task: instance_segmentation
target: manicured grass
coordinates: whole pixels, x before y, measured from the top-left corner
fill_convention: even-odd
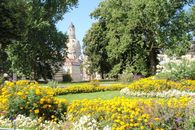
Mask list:
[[[120,95],[120,91],[102,91],[104,92],[99,92],[87,93],[71,94],[64,95],[58,96],[56,97],[60,98],[64,98],[68,100],[70,102],[74,101],[75,100],[90,99],[95,99],[99,98],[104,99],[111,99],[115,97],[123,97]]]
[[[58,98],[62,98],[66,99],[70,102],[74,101],[75,100],[89,99],[89,100],[93,99],[97,99],[99,98],[107,100],[105,99],[111,99],[115,97],[123,97],[133,99],[139,99],[144,98],[142,99],[146,99],[149,97],[141,97],[125,96],[120,94],[120,91],[102,91],[100,92],[84,93],[73,94],[69,94],[65,95],[55,96]],[[161,98],[157,98],[153,97],[152,99],[159,99]]]
[[[90,83],[90,81],[84,81],[82,82],[70,82],[58,83],[58,87],[64,87],[76,85],[81,85]],[[106,80],[100,80],[99,83],[100,81],[100,85],[106,85],[104,86],[108,85],[115,84],[119,84],[122,82],[116,81],[114,81],[110,80],[112,81]],[[44,83],[40,83],[41,86],[48,86],[48,84]]]

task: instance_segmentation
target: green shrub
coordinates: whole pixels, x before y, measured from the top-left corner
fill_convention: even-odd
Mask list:
[[[3,76],[0,75],[0,87],[2,85],[4,80]]]
[[[119,80],[120,81],[123,83],[128,83],[132,81],[133,79],[133,74],[132,73],[128,73],[124,72],[124,73],[120,75]]]
[[[51,88],[56,88],[58,86],[58,82],[53,80],[52,80],[48,82],[48,86],[53,87]]]
[[[72,80],[71,76],[69,75],[71,74],[64,74],[63,77],[63,82],[71,82]]]
[[[195,128],[195,117],[190,118],[187,122],[186,120],[186,126],[187,124],[186,129],[190,130],[194,130]]]
[[[187,60],[182,60],[181,63],[175,63],[171,62],[166,64],[165,65],[164,71],[158,74],[157,75],[158,78],[166,79],[171,80],[175,80],[188,79],[194,80],[195,78],[195,61],[191,62]]]

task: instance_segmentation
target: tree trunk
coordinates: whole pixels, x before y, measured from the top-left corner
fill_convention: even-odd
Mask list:
[[[153,48],[150,52],[149,60],[150,62],[150,69],[151,75],[155,75],[156,73],[157,57],[157,53],[155,48]]]
[[[104,72],[102,70],[101,75],[101,79],[104,79]]]

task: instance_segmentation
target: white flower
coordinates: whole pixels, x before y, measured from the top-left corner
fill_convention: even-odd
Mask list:
[[[79,120],[73,123],[73,127],[74,125],[73,129],[76,130],[99,130],[98,127],[99,123],[94,119],[89,116],[81,116]]]
[[[148,93],[144,92],[133,92],[131,91],[127,88],[121,90],[121,95],[124,95],[125,92],[125,95],[130,96],[134,96],[141,97],[139,96],[152,97],[160,97],[164,98],[173,97],[190,96],[195,97],[195,92],[180,91],[175,89],[166,91],[158,92],[146,92]]]
[[[111,127],[107,125],[107,126],[104,127],[103,130],[111,130]]]
[[[130,92],[128,88],[127,87],[122,89],[121,88],[120,94],[123,95],[128,95],[129,91]]]

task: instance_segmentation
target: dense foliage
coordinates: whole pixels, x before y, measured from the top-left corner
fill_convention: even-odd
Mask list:
[[[1,27],[0,25],[1,34],[0,45],[2,46],[1,51],[1,71],[5,72],[9,70],[6,68],[11,68],[9,71],[18,75],[19,76],[25,76],[29,78],[35,79],[44,78],[52,78],[52,74],[57,70],[64,60],[64,58],[66,55],[65,49],[66,47],[65,42],[67,38],[66,35],[61,32],[58,32],[55,25],[58,21],[62,19],[63,14],[77,4],[77,0],[43,0],[28,0],[30,1],[22,0],[14,0],[10,1],[4,0],[0,3],[1,11],[0,15],[1,19]]]
[[[101,2],[99,6],[91,15],[93,17],[97,19],[97,21],[90,29],[87,33],[84,39],[85,51],[89,58],[92,66],[100,72],[105,74],[109,73],[112,77],[124,73],[122,72],[130,69],[134,74],[140,74],[147,75],[154,74],[156,70],[156,66],[158,62],[157,58],[157,54],[159,54],[159,51],[163,51],[169,48],[174,48],[181,45],[183,46],[179,48],[188,48],[190,38],[189,36],[190,26],[191,21],[183,8],[187,5],[195,1],[187,0],[154,0],[130,0],[106,0]],[[112,65],[108,68],[104,68],[103,62],[108,64],[106,65]]]
[[[190,19],[192,22],[190,24],[190,28],[193,33],[194,38],[195,36],[195,14],[194,16],[195,12],[195,6],[192,6],[192,7],[189,12]]]
[[[84,44],[84,54],[88,56],[88,71],[92,74],[96,72],[100,73],[102,78],[104,79],[105,78],[105,74],[109,72],[111,68],[112,65],[111,64],[108,60],[108,55],[106,49],[107,44],[108,46],[108,41],[105,36],[106,36],[107,32],[108,33],[106,29],[107,29],[105,23],[103,22],[97,22],[99,23],[94,23],[86,35],[83,40]]]

